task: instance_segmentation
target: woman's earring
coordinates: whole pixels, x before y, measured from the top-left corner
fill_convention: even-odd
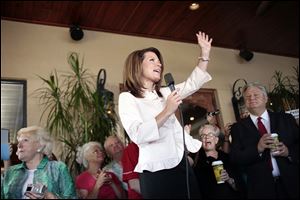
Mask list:
[[[37,149],[38,154],[39,153],[43,151],[45,147],[45,146],[40,147],[42,148]]]

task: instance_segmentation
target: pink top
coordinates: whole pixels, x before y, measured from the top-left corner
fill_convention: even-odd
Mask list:
[[[96,180],[91,174],[86,171],[85,171],[76,177],[76,189],[83,189],[88,190],[89,194],[92,191],[96,182]],[[116,199],[118,198],[110,184],[103,184],[100,188],[98,194],[98,198],[105,199]],[[110,172],[106,172],[112,177],[112,182],[116,185],[121,187],[120,182],[116,176],[116,175]]]

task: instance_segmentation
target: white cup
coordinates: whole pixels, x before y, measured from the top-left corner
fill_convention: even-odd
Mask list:
[[[271,149],[271,153],[272,155],[276,155],[278,153],[277,148],[278,142],[279,144],[278,134],[276,133],[272,133],[271,136],[274,140],[274,144],[273,142]]]

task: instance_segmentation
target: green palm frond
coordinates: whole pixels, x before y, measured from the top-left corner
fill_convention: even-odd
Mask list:
[[[52,135],[64,144],[65,148],[63,152],[62,160],[67,163],[71,172],[73,172],[73,176],[76,176],[79,172],[81,168],[76,162],[76,150],[78,146],[80,146],[89,141],[97,141],[103,144],[106,137],[116,131],[117,116],[112,106],[110,114],[108,114],[107,110],[109,106],[105,104],[103,99],[96,91],[95,82],[95,75],[89,74],[88,70],[83,68],[83,59],[80,65],[78,53],[72,52],[68,58],[68,63],[70,66],[71,72],[62,72],[60,75],[56,70],[47,78],[38,76],[46,86],[39,88],[35,91],[39,99],[40,105],[44,108],[40,119],[46,118],[46,126]],[[113,105],[113,101],[108,103]]]
[[[280,71],[275,71],[274,75],[272,76],[271,81],[273,81],[273,88],[269,94],[269,107],[275,111],[285,111],[293,109],[299,108],[299,68],[297,67],[293,67],[294,73],[295,71],[295,76],[284,76],[282,72]]]

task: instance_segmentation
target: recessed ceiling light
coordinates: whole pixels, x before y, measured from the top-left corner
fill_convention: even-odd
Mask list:
[[[195,3],[191,3],[189,7],[191,11],[192,10],[196,10],[201,6],[199,4],[194,2]]]
[[[193,121],[195,118],[194,117],[190,117],[190,121]]]

